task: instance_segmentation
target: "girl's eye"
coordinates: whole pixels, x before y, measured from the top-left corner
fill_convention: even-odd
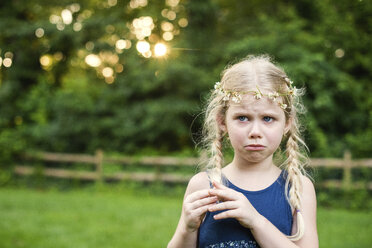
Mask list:
[[[274,119],[272,117],[266,116],[264,118],[263,116],[263,120],[266,122],[272,122]]]
[[[239,116],[238,119],[240,121],[248,121],[248,118],[244,116]]]

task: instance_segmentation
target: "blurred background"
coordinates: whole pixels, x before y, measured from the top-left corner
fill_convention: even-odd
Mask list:
[[[200,140],[203,104],[225,66],[252,54],[268,54],[283,67],[296,86],[306,88],[304,102],[308,112],[303,118],[305,139],[313,162],[311,171],[318,193],[318,222],[321,247],[370,247],[372,227],[372,183],[372,72],[372,2],[361,0],[332,0],[318,1],[302,0],[278,1],[208,0],[202,1],[180,0],[86,0],[76,1],[58,0],[5,0],[0,2],[0,234],[4,247],[123,247],[164,247],[175,229],[181,209],[183,192],[188,178],[198,170],[199,153],[195,146]]]

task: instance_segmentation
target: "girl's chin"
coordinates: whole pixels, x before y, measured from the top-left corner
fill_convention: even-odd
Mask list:
[[[267,156],[263,156],[265,155],[258,153],[260,152],[255,152],[253,153],[252,153],[243,157],[243,161],[244,160],[250,163],[259,163],[265,160],[266,158],[267,160]]]

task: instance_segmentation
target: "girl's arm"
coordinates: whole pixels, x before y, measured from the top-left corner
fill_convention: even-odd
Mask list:
[[[204,216],[209,207],[216,203],[218,197],[210,196],[209,191],[209,185],[208,178],[206,173],[199,173],[193,177],[190,181],[186,190],[183,205],[181,216],[176,230],[174,235],[171,240],[168,244],[168,248],[176,248],[186,247],[195,248],[197,245],[197,240],[198,230]]]
[[[256,240],[262,248],[294,248],[298,247],[305,248],[318,248],[318,238],[316,224],[316,200],[315,191],[312,183],[308,178],[304,177],[304,182],[302,196],[302,207],[301,212],[303,216],[305,224],[305,234],[299,241],[293,242],[291,241],[269,221],[266,218],[259,214],[244,195],[217,183],[213,183],[216,189],[210,190],[211,195],[215,195],[224,202],[215,205],[210,208],[209,211],[228,210],[215,216],[216,219],[235,218],[244,226],[250,229]],[[296,227],[296,220],[294,219],[293,227]],[[293,228],[292,233],[296,232],[296,228]]]
[[[316,220],[316,197],[314,187],[311,181],[307,177],[303,177],[303,181],[302,204],[302,208],[301,212],[303,216],[305,225],[305,231],[304,235],[300,240],[293,242],[289,241],[286,236],[281,233],[274,225],[264,218],[262,218],[260,223],[253,227],[252,232],[261,247],[292,247],[311,248],[315,248],[319,247],[317,231]],[[292,234],[293,234],[297,231],[296,219],[294,219]]]

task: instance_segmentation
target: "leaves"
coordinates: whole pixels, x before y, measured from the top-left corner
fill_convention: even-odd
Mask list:
[[[269,54],[282,66],[296,87],[304,86],[307,91],[304,100],[309,112],[304,123],[307,129],[306,138],[313,156],[338,156],[348,147],[356,156],[367,157],[371,154],[371,146],[365,146],[358,143],[359,138],[367,145],[371,139],[372,104],[370,100],[372,56],[371,22],[372,4],[368,1],[272,1],[268,2],[252,1],[180,1],[178,5],[173,7],[164,2],[158,2],[132,8],[128,1],[111,1],[81,1],[74,3],[67,1],[32,1],[19,0],[0,3],[0,58],[12,55],[12,67],[0,66],[0,128],[4,131],[3,138],[18,130],[17,134],[33,148],[67,152],[91,152],[98,148],[124,152],[134,152],[150,147],[164,151],[189,149],[194,146],[190,132],[201,128],[201,122],[199,118],[192,127],[195,116],[202,111],[201,104],[226,65],[241,59],[250,54]],[[166,56],[145,58],[136,48],[138,37],[133,28],[134,20],[145,16],[151,17],[153,24],[151,35],[142,39],[150,44],[150,51],[158,41],[165,42],[168,50]],[[97,67],[90,67],[85,60],[89,54],[93,54],[101,61]],[[166,21],[168,29],[172,30],[173,40],[164,40],[162,25]],[[70,11],[72,18],[71,24],[60,16],[63,10]],[[50,65],[41,66],[43,54],[50,60]],[[120,49],[115,46],[119,39],[124,41],[126,48]],[[35,35],[38,28],[42,29],[42,34]],[[21,146],[15,145],[13,150],[19,151]]]

